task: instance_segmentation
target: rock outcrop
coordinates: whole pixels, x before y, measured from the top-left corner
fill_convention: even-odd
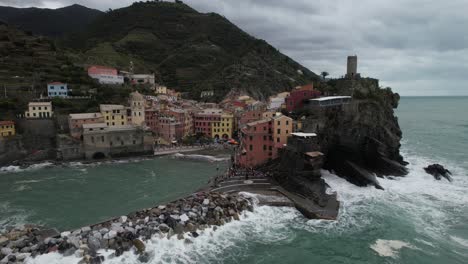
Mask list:
[[[452,180],[452,176],[451,178],[452,173],[447,169],[443,166],[439,164],[433,164],[426,167],[424,169],[427,173],[431,175],[437,180],[441,180],[442,177],[446,178],[447,180],[451,182]]]
[[[402,135],[397,118],[394,114],[394,109],[398,107],[399,95],[394,93],[389,89],[370,89],[364,94],[358,91],[352,91],[354,95],[351,103],[336,107],[323,108],[311,113],[305,120],[303,125],[304,131],[317,133],[321,152],[325,154],[324,168],[332,171],[359,186],[373,185],[380,189],[382,188],[376,177],[380,177],[388,175],[397,176],[403,176],[407,174],[406,164],[400,154],[400,142]]]

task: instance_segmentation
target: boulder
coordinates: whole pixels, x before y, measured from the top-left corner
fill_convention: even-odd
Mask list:
[[[113,230],[110,231],[103,236],[103,238],[109,240],[115,238],[117,236],[117,232]]]
[[[165,232],[165,233],[169,231],[170,229],[170,227],[168,225],[164,224],[160,224],[158,228],[161,232]]]
[[[2,255],[7,256],[13,253],[13,250],[11,248],[5,247],[3,249],[2,247],[0,251]]]
[[[424,169],[426,172],[427,173],[431,175],[437,180],[441,180],[442,177],[446,178],[447,180],[451,182],[452,180],[452,176],[451,178],[452,173],[447,169],[443,166],[439,164],[433,164],[426,167]]]
[[[136,248],[138,253],[140,254],[144,253],[146,248],[144,243],[140,240],[138,239],[134,239],[132,242],[135,247]]]
[[[101,247],[101,240],[96,237],[92,236],[90,236],[87,241],[88,245],[91,250],[98,251]]]

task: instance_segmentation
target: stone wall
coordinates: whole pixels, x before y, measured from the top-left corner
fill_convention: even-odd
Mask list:
[[[64,134],[61,134],[57,136],[57,159],[60,160],[80,160],[85,158],[83,147],[81,141],[73,138],[68,135]]]

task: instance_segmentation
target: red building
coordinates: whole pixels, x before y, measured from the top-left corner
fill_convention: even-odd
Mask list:
[[[261,120],[249,123],[241,129],[241,147],[240,145],[241,152],[237,157],[237,162],[240,166],[249,168],[258,166],[274,158],[273,155],[273,148],[274,146],[272,121],[268,119],[263,119],[265,120]]]
[[[145,112],[145,122],[146,126],[150,128],[150,130],[154,133],[158,133],[158,114],[159,116],[158,110],[152,109],[146,109]]]
[[[212,123],[219,122],[221,121],[222,111],[221,109],[206,109],[202,111],[194,114],[193,120],[194,124],[194,132],[197,133],[201,133],[209,137],[212,137]]]
[[[291,112],[302,109],[304,106],[304,102],[305,102],[310,99],[316,98],[320,96],[320,92],[315,90],[314,91],[313,84],[309,84],[309,85],[302,86],[295,89],[291,91],[289,96],[285,99],[286,108],[288,112]]]

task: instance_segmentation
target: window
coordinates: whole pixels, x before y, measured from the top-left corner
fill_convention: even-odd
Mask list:
[[[115,126],[115,122],[112,122],[112,126]]]
[[[277,134],[281,134],[281,129],[277,129]]]
[[[289,121],[286,121],[286,125],[289,125]]]
[[[121,122],[122,125],[124,125],[124,122]]]
[[[263,150],[266,151],[267,150],[267,146],[265,145],[263,145]]]
[[[250,141],[254,140],[253,139],[253,136],[249,136]]]
[[[256,127],[252,127],[254,128],[254,131],[256,131]]]
[[[136,140],[133,140],[133,144],[135,145],[136,144]]]
[[[94,143],[94,137],[92,135],[91,140],[91,142]]]
[[[253,149],[253,145],[249,145],[249,150],[252,151]]]
[[[280,142],[280,138],[278,136],[277,140],[278,144]]]
[[[281,123],[280,121],[277,121],[277,124],[278,126],[282,124]]]
[[[267,136],[263,136],[263,140],[267,140]]]
[[[101,138],[102,143],[103,142],[105,141],[104,136],[101,137]]]

